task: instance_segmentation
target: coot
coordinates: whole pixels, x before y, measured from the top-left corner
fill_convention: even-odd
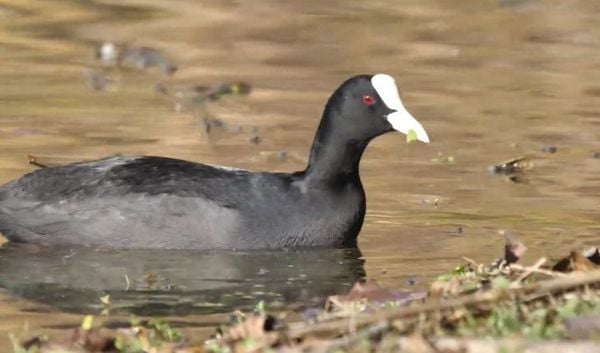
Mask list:
[[[0,187],[0,231],[11,241],[55,245],[71,244],[122,248],[241,249],[353,246],[363,223],[366,201],[359,175],[360,158],[370,140],[381,134],[394,130],[415,136],[420,141],[429,142],[429,137],[419,122],[412,117],[402,104],[393,77],[383,74],[356,76],[344,82],[332,95],[327,103],[311,149],[308,165],[304,171],[292,173],[253,172],[155,156],[115,157],[37,170]]]

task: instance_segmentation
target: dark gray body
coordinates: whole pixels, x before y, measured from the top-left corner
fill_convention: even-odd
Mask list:
[[[113,157],[97,161],[38,170],[0,188],[0,232],[13,241],[39,243],[49,245],[76,243],[83,245],[128,248],[231,249],[243,249],[351,245],[362,224],[365,210],[364,194],[360,183],[349,182],[337,189],[308,187],[301,174],[259,173],[221,168],[179,160],[159,157]]]
[[[347,80],[332,95],[327,103],[311,148],[308,165],[304,171],[293,173],[252,172],[228,169],[162,157],[116,157],[90,162],[38,170],[0,188],[0,231],[11,241],[55,245],[72,244],[126,248],[247,249],[297,247],[354,246],[365,216],[365,196],[359,176],[359,162],[364,151],[371,139],[394,129],[386,117],[396,111],[386,105],[371,81],[374,76],[362,75]]]

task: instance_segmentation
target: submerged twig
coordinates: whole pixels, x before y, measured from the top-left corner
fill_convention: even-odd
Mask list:
[[[30,154],[27,155],[28,159],[28,163],[31,165],[33,165],[40,168],[48,168],[49,166],[45,164],[38,162],[36,157]]]

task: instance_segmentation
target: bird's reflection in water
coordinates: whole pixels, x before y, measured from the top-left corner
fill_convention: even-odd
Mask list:
[[[45,304],[67,312],[86,313],[97,313],[105,307],[100,298],[109,293],[111,313],[146,315],[180,315],[228,312],[234,309],[249,308],[261,300],[271,303],[314,305],[329,295],[348,291],[355,281],[364,277],[364,262],[359,249],[319,249],[313,250],[253,252],[201,252],[174,250],[127,250],[76,248],[46,248],[28,245],[9,243],[0,248],[0,286],[13,295]]]

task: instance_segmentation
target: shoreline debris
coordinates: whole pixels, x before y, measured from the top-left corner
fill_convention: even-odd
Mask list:
[[[515,264],[526,249],[525,245],[508,238],[505,249],[509,254],[486,265],[470,260],[435,280],[428,293],[408,293],[384,288],[372,281],[357,284],[347,295],[330,297],[326,307],[302,320],[288,323],[284,322],[285,314],[268,315],[263,302],[254,313],[236,315],[237,320],[218,329],[214,337],[200,344],[187,341],[167,325],[132,323],[132,328],[108,331],[104,328],[90,327],[86,330],[78,329],[63,339],[51,340],[35,337],[20,345],[25,351],[46,352],[56,349],[66,352],[159,352],[163,353],[204,352],[222,353],[287,352],[396,352],[469,353],[496,352],[505,349],[526,349],[533,352],[556,352],[568,347],[570,352],[593,352],[597,343],[589,340],[600,336],[600,250],[593,248],[582,253],[571,252],[569,259],[583,257],[595,266],[564,268],[562,273],[548,268],[546,259],[539,259],[532,267]]]

